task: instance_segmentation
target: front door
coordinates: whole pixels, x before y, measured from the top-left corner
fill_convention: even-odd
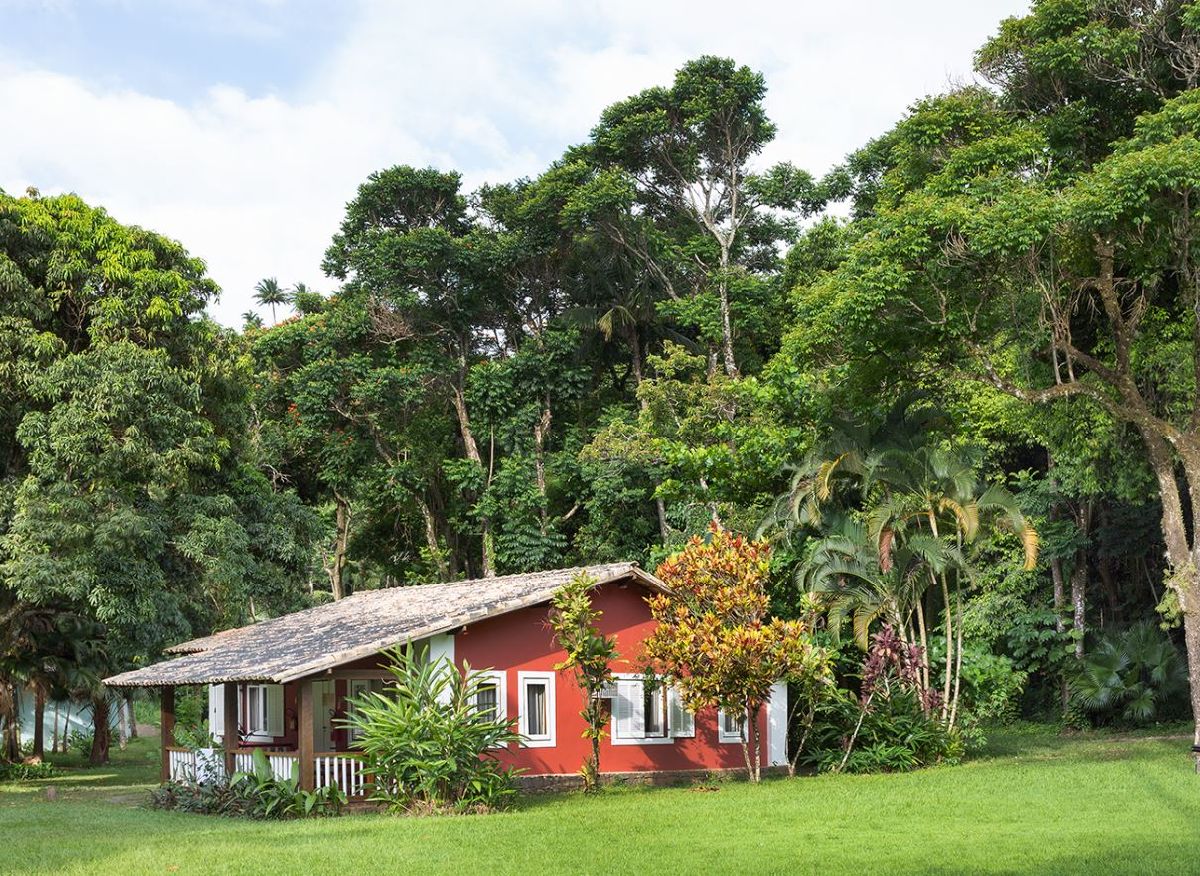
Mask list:
[[[335,692],[334,681],[330,680],[314,681],[312,685],[313,697],[313,734],[314,746],[317,752],[333,752],[333,720],[335,705]]]

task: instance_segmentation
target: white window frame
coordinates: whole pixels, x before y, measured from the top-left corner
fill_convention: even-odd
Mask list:
[[[354,710],[354,706],[350,701],[367,692],[372,691],[372,682],[382,681],[386,690],[386,681],[378,678],[349,678],[347,682],[346,709],[348,718]],[[346,728],[349,741],[355,742],[360,738],[362,730],[358,727],[351,725]]]
[[[245,711],[247,718],[244,734],[247,739],[258,738],[262,739],[270,738],[269,729],[267,684],[248,684],[244,686],[245,696]],[[251,695],[251,691],[257,691],[258,708],[254,710]]]
[[[556,695],[555,691],[556,673],[543,671],[518,671],[518,731],[521,737],[521,745],[527,748],[552,747],[556,746]],[[543,684],[547,687],[547,732],[534,737],[530,736],[528,729],[527,699],[526,690],[529,684]]]
[[[730,733],[725,730],[725,721],[727,713],[723,710],[718,710],[718,741],[722,744],[740,744],[748,739],[747,729],[746,728],[747,716],[743,713],[741,725],[741,730],[737,733]]]
[[[484,670],[473,673],[484,679],[486,683],[494,684],[496,690],[497,702],[495,718],[508,722],[506,672],[495,670]],[[501,743],[492,747],[500,749],[507,748],[507,743]]]
[[[695,737],[693,717],[691,732],[681,733],[679,728],[672,728],[669,723],[671,710],[670,701],[673,689],[664,682],[661,685],[663,692],[666,728],[665,735],[647,736],[629,736],[621,733],[615,707],[611,716],[610,743],[615,746],[634,745],[638,746],[672,744],[678,739]],[[639,692],[634,701],[636,707],[644,709],[644,676],[640,674],[626,673],[614,673],[615,685],[633,682],[639,684]]]

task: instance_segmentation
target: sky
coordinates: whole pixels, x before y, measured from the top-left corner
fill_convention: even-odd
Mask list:
[[[289,0],[0,0],[0,189],[19,196],[31,185],[45,194],[73,191],[122,220],[178,239],[202,260],[224,292],[209,312],[226,325],[239,326],[253,303],[253,286],[265,276],[330,292],[336,284],[319,269],[322,255],[357,187],[372,171],[401,163],[459,171],[467,188],[535,175],[569,146],[584,140],[604,107],[646,87],[669,84],[675,68],[701,54],[726,55],[766,75],[766,109],[780,132],[761,160],[788,160],[817,175],[895,123],[915,100],[973,80],[972,55],[1006,17],[1025,13],[1029,0],[736,0],[539,0],[394,2]]]

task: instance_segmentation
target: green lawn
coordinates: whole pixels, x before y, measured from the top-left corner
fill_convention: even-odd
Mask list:
[[[135,743],[112,769],[79,772],[35,786],[0,786],[0,872],[25,873],[399,873],[596,873],[662,871],[671,873],[819,871],[823,873],[994,872],[1200,872],[1200,778],[1194,774],[1186,738],[1091,736],[1062,739],[1043,730],[995,732],[988,753],[963,766],[888,776],[834,776],[766,781],[760,788],[727,781],[716,789],[613,789],[592,800],[576,794],[529,797],[513,812],[489,816],[421,818],[358,815],[323,821],[249,822],[148,811],[138,805],[153,777],[154,752],[148,742]],[[48,801],[45,786],[54,785],[57,799]]]

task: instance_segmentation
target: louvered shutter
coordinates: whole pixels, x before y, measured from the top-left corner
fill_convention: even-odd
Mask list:
[[[679,690],[671,686],[667,691],[668,697],[668,716],[670,733],[673,738],[690,738],[695,736],[695,724],[694,715],[685,708]]]
[[[616,697],[613,702],[613,712],[617,739],[625,740],[642,738],[644,721],[643,710],[643,695],[642,682],[634,680],[619,680],[616,684]]]
[[[274,737],[280,737],[284,735],[284,725],[283,685],[265,685],[266,699],[265,707],[266,711],[265,722],[267,735]]]
[[[222,739],[224,728],[224,685],[210,685],[208,689],[208,707],[209,733],[218,740]]]

